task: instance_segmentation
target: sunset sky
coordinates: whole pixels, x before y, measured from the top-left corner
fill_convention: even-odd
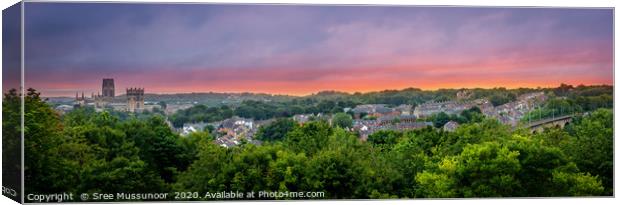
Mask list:
[[[34,87],[47,96],[73,96],[76,92],[100,92],[102,78],[115,78],[117,94],[124,94],[125,87],[144,87],[147,93],[228,92],[258,92],[278,94],[304,95],[326,90],[361,92],[414,87],[423,89],[489,87],[554,87],[562,83],[575,84],[613,84],[613,9],[420,7],[259,5],[126,4],[26,3],[25,22],[25,69],[26,87]]]

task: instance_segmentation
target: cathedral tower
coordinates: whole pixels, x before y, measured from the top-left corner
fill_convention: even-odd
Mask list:
[[[115,94],[115,92],[114,79],[110,78],[111,79],[105,79],[104,77],[102,87],[103,97],[108,98],[114,98]]]

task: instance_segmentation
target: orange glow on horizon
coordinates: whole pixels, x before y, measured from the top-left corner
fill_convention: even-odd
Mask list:
[[[409,88],[414,88],[426,91],[434,91],[442,89],[474,89],[478,88],[485,89],[489,89],[502,87],[507,89],[530,88],[553,88],[558,87],[562,83],[575,86],[582,85],[614,85],[610,83],[598,83],[594,82],[590,83],[586,82],[580,83],[563,82],[559,83],[516,83],[500,85],[491,83],[471,84],[463,85],[457,82],[453,83],[435,84],[426,86],[404,85],[384,86],[380,87],[360,86],[356,88],[351,86],[331,89],[321,89],[311,90],[311,88],[303,87],[294,88],[288,87],[290,92],[285,92],[280,89],[272,88],[255,87],[251,89],[212,88],[192,87],[169,88],[151,92],[146,93],[163,94],[188,93],[206,93],[210,92],[219,93],[249,93],[279,95],[285,95],[301,97],[311,95],[323,91],[330,91],[343,92],[353,94],[357,92],[362,93],[380,92],[387,90],[403,90]]]
[[[563,83],[573,85],[613,85],[613,78],[601,77],[600,73],[569,73],[560,68],[567,65],[560,63],[556,65],[541,60],[527,63],[510,63],[490,61],[485,63],[452,65],[448,64],[422,64],[407,66],[402,65],[381,67],[365,67],[330,69],[288,68],[257,68],[251,72],[246,69],[221,68],[216,70],[202,69],[196,69],[183,72],[173,69],[163,69],[154,71],[145,76],[137,75],[126,75],[114,79],[118,96],[124,94],[124,89],[130,87],[143,87],[147,93],[165,94],[180,93],[202,93],[206,92],[227,93],[259,93],[277,95],[306,96],[323,91],[335,91],[351,93],[359,92],[364,93],[388,90],[400,90],[408,88],[417,88],[426,90],[473,88],[490,88],[503,87],[508,89],[521,88],[548,88],[557,87]],[[44,87],[53,92],[42,92],[43,96],[74,96],[74,92],[66,94],[65,90],[82,90],[87,96],[91,93],[98,93],[101,89],[100,79],[93,79],[76,82],[65,82],[51,83],[32,81],[26,82],[26,86],[37,88]]]

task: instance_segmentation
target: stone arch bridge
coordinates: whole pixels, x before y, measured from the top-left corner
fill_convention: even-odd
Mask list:
[[[529,123],[525,126],[533,133],[538,133],[543,132],[545,128],[549,128],[554,127],[563,128],[567,125],[571,123],[574,116],[575,115],[563,115],[565,116],[561,116],[552,118],[548,118]]]

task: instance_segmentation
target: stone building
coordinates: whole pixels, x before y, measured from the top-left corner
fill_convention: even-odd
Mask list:
[[[443,130],[449,132],[454,132],[459,125],[457,122],[453,121],[451,121],[447,122],[443,127]]]
[[[126,88],[127,104],[127,111],[130,112],[141,112],[144,108],[144,89],[142,88],[128,88],[127,90]]]
[[[101,108],[105,107],[108,103],[108,102],[99,92],[96,96],[93,92],[91,97],[93,100],[96,108]]]
[[[104,77],[102,85],[102,96],[106,98],[114,98],[115,96],[115,92],[114,79],[110,78],[111,79],[105,79]]]
[[[81,107],[86,105],[86,100],[84,96],[84,93],[82,92],[81,98],[79,97],[77,91],[76,94],[74,106],[77,107]]]
[[[102,82],[102,94],[99,93],[98,92],[96,96],[93,92],[92,94],[92,98],[96,107],[99,108],[103,108],[107,106],[109,104],[113,102],[115,96],[115,92],[114,79],[111,78],[109,79],[104,78]]]

